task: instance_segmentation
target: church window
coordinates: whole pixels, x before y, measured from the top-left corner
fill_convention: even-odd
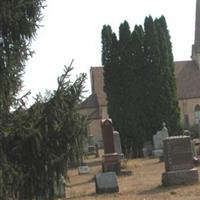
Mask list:
[[[195,117],[195,122],[197,125],[200,121],[200,106],[198,103],[195,107],[194,111]]]
[[[188,127],[189,125],[189,117],[186,113],[184,116],[184,121],[185,127]]]

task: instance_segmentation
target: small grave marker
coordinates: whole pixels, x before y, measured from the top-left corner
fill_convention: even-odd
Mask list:
[[[87,166],[80,166],[79,165],[78,170],[79,175],[85,174],[89,174],[90,172],[89,167]]]
[[[99,173],[95,176],[95,180],[96,192],[98,194],[106,193],[110,193],[119,192],[119,190],[116,174],[115,172],[107,172],[103,173]]]

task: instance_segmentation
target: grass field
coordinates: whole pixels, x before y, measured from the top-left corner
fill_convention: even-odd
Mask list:
[[[110,200],[114,199],[121,200],[176,200],[200,200],[200,182],[192,185],[188,185],[165,187],[161,186],[161,176],[164,171],[164,163],[159,161],[158,159],[147,158],[143,159],[136,159],[130,160],[125,163],[126,169],[131,171],[132,173],[127,176],[118,176],[117,179],[118,179],[119,191],[118,193],[98,195],[95,192],[95,185],[93,179],[96,173],[101,172],[101,165],[98,159],[94,159],[90,158],[87,162],[90,167],[90,174],[84,175],[78,175],[78,169],[73,169],[69,171],[70,182],[67,187],[67,195],[69,199],[92,200]],[[200,167],[197,167],[199,171]]]

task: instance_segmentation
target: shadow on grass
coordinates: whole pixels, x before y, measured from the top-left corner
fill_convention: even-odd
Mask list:
[[[78,183],[72,184],[70,184],[70,188],[71,187],[82,185],[93,182],[94,181],[94,177],[86,181]]]
[[[148,195],[162,193],[169,192],[173,194],[174,190],[180,188],[186,187],[197,184],[198,183],[193,183],[195,184],[185,184],[179,185],[169,186],[165,186],[159,185],[155,187],[151,188],[150,189],[141,191],[136,194],[140,195]]]
[[[80,199],[86,197],[93,197],[97,194],[94,192],[90,193],[87,193],[83,194],[80,196],[70,196],[69,200],[70,199]]]
[[[159,193],[168,192],[170,191],[170,188],[169,187],[165,187],[160,185],[155,187],[154,187],[147,190],[144,190],[140,192],[137,193],[140,195],[144,195],[155,194]]]

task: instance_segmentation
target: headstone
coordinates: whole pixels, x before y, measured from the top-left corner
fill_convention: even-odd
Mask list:
[[[151,141],[148,141],[144,143],[142,151],[143,151],[143,156],[146,157],[153,155],[152,154],[153,146]]]
[[[115,131],[113,131],[114,140],[115,152],[119,154],[121,160],[122,159],[124,158],[124,154],[122,153],[121,142],[119,132]]]
[[[198,157],[200,154],[200,139],[199,138],[195,138],[192,140],[195,147],[196,153]]]
[[[95,180],[96,192],[98,194],[106,193],[110,193],[119,192],[119,189],[117,179],[115,172],[107,172],[103,173],[99,173],[95,176]]]
[[[102,120],[102,132],[104,147],[104,151],[102,167],[103,172],[112,171],[116,172],[118,174],[120,171],[121,166],[120,165],[120,159],[119,155],[115,150],[114,136],[113,133],[114,129],[113,128],[111,119],[104,119],[106,120]]]
[[[165,168],[166,172],[162,174],[162,181],[163,185],[172,185],[190,183],[198,181],[198,173],[197,169],[193,168],[194,167],[192,151],[190,137],[188,136],[175,136],[173,137],[169,137],[164,140],[164,148]]]
[[[154,147],[153,154],[155,157],[159,157],[159,158],[163,157],[163,140],[168,137],[168,131],[166,127],[166,125],[163,121],[163,127],[161,131],[157,131],[157,132],[153,137],[153,141]]]
[[[113,128],[111,119],[104,119],[106,120],[102,120],[102,131],[103,137],[104,149],[104,153],[107,154],[111,153],[115,153],[114,138],[113,133],[114,129]]]
[[[65,197],[65,191],[66,183],[64,178],[65,177],[61,175],[58,180],[59,181],[55,180],[54,181],[54,193],[56,197],[63,198]]]
[[[89,174],[90,172],[89,167],[87,166],[80,166],[79,165],[78,170],[79,175],[85,174]]]

